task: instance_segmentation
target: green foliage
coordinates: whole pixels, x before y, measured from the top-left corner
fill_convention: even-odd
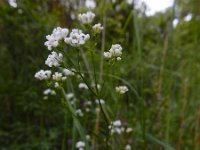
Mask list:
[[[125,137],[115,137],[111,144],[115,149],[123,149],[126,144],[132,145],[132,149],[193,149],[198,150],[200,146],[200,119],[199,94],[200,88],[199,84],[200,78],[198,71],[200,67],[199,58],[200,26],[199,19],[200,15],[198,1],[194,0],[188,2],[184,1],[177,1],[174,15],[171,7],[164,13],[158,13],[150,17],[145,15],[143,10],[139,10],[122,1],[113,4],[104,0],[99,0],[97,8],[94,11],[96,14],[95,22],[100,21],[106,27],[105,32],[97,44],[98,51],[94,55],[94,61],[92,65],[99,69],[100,58],[96,56],[101,54],[101,49],[107,51],[112,43],[121,43],[124,55],[120,63],[113,64],[108,67],[104,64],[104,77],[106,81],[101,95],[106,98],[106,108],[104,108],[112,120],[118,118],[133,129],[133,133],[129,136]],[[70,111],[63,105],[64,99],[60,98],[62,94],[61,92],[45,101],[43,98],[42,92],[46,87],[34,79],[35,72],[45,66],[43,61],[46,59],[48,52],[44,46],[45,36],[50,33],[55,26],[70,27],[76,27],[79,23],[70,18],[71,13],[77,14],[87,10],[84,6],[76,10],[72,6],[79,3],[77,1],[69,1],[70,5],[67,9],[60,1],[32,0],[18,0],[18,8],[12,8],[5,2],[0,2],[0,64],[1,68],[0,73],[0,97],[1,101],[0,112],[0,149],[5,150],[44,150],[75,149],[74,145],[80,138],[78,132],[83,134],[82,127],[86,128],[87,133],[91,135],[97,145],[98,149],[105,149],[106,129],[106,125],[103,119],[103,115],[100,115],[99,124],[100,128],[98,134],[94,133],[94,126],[96,122],[96,118],[92,115],[80,120],[81,127],[75,118],[71,117]],[[68,92],[73,92],[80,101],[77,106],[84,107],[84,100],[89,97],[93,99],[94,97],[87,93],[81,91],[72,84],[77,84],[81,81],[72,78],[66,85]],[[113,90],[116,84],[126,84],[131,92],[119,98]],[[172,20],[178,15],[179,23],[176,28],[172,26]],[[188,22],[183,19],[188,13],[192,13],[193,18]],[[74,52],[69,51],[70,58],[76,62],[76,56],[70,55]],[[87,70],[86,66],[82,65],[82,70]],[[90,53],[85,53],[86,57],[90,57]],[[88,47],[92,48],[90,44]]]

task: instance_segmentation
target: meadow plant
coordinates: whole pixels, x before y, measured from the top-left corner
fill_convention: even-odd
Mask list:
[[[101,32],[104,28],[100,23],[92,24],[95,18],[95,14],[91,12],[87,12],[78,15],[78,19],[81,23],[79,28],[75,28],[70,31],[70,29],[58,27],[53,30],[52,34],[46,36],[47,41],[44,44],[51,53],[50,53],[45,62],[45,63],[51,70],[40,70],[35,74],[35,78],[46,81],[48,88],[44,92],[44,99],[48,99],[48,96],[52,95],[56,95],[60,96],[61,95],[56,93],[61,93],[64,99],[63,103],[67,107],[71,114],[73,119],[74,125],[78,131],[82,141],[74,142],[75,147],[80,150],[94,148],[95,144],[94,135],[89,135],[85,133],[92,131],[84,128],[81,121],[85,117],[85,113],[92,112],[96,114],[97,126],[100,119],[98,114],[102,114],[104,124],[106,124],[106,133],[104,138],[106,143],[107,147],[112,146],[113,142],[111,142],[112,136],[131,133],[132,129],[124,126],[121,120],[112,121],[110,116],[106,109],[107,104],[103,97],[101,93],[104,86],[105,81],[98,81],[97,77],[99,74],[96,67],[94,65],[94,54],[98,58],[106,58],[101,61],[105,61],[109,62],[105,65],[115,64],[115,60],[120,61],[122,57],[122,46],[119,44],[113,44],[110,49],[106,52],[102,53],[98,52],[98,40],[99,42]],[[80,100],[76,98],[75,92],[69,90],[67,85],[69,81],[73,81],[72,85],[80,90],[79,94],[83,94],[88,93],[95,99],[92,100],[85,100],[84,106],[78,106]],[[117,86],[115,89],[114,86],[112,92],[123,94],[129,91],[127,86]],[[125,149],[129,150],[131,146],[129,145],[124,145]],[[91,66],[93,66],[93,72],[89,71]],[[71,91],[67,94],[66,91]],[[98,135],[98,132],[94,133]],[[90,54],[88,57],[88,53]]]

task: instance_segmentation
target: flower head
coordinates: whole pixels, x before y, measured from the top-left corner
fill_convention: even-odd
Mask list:
[[[129,133],[133,131],[133,129],[129,127],[129,128],[126,129],[126,132]]]
[[[122,124],[120,120],[117,120],[113,122],[109,125],[108,129],[109,128],[111,130],[111,134],[117,133],[118,134],[122,134],[120,133],[124,132],[124,127],[123,129]]]
[[[74,76],[75,75],[74,72],[73,72],[70,70],[66,68],[63,69],[63,74],[66,76]]]
[[[100,23],[96,24],[92,27],[92,28],[95,33],[98,34],[103,30],[103,25],[102,27]]]
[[[76,144],[76,148],[80,149],[78,150],[83,150],[84,146],[85,148],[85,143],[82,141],[78,141]]]
[[[50,52],[52,53],[50,54],[45,62],[45,64],[49,66],[50,67],[55,66],[56,67],[60,66],[60,65],[63,61],[63,55],[61,53],[57,53],[53,51],[54,52]]]
[[[125,147],[125,150],[131,150],[131,145],[127,144]]]
[[[46,46],[47,46],[48,50],[52,50],[52,47],[57,47],[59,43],[59,40],[63,39],[68,35],[69,31],[67,28],[64,28],[58,27],[54,29],[51,35],[47,35],[46,37],[47,41],[43,44]]]
[[[110,50],[108,52],[104,52],[104,57],[108,59],[112,58],[116,58],[116,60],[120,61],[121,59],[122,52],[122,48],[119,44],[115,44],[113,45],[112,45]]]
[[[116,127],[120,127],[122,125],[120,120],[117,120],[113,122],[113,125]]]
[[[58,82],[55,82],[54,86],[55,88],[59,88],[59,86],[60,86]]]
[[[50,89],[45,89],[47,90],[43,91],[43,94],[46,95],[55,95],[56,93],[54,90]]]
[[[75,112],[78,116],[83,117],[84,115],[81,109],[77,109]]]
[[[128,90],[127,86],[119,86],[117,87],[116,88],[116,92],[120,93],[118,94],[123,94],[127,92]]]
[[[71,99],[75,97],[74,94],[75,93],[70,93],[66,94],[66,97],[69,99]]]
[[[109,51],[113,57],[120,57],[122,54],[122,48],[119,44],[115,44],[113,45],[112,45],[110,50]]]
[[[65,38],[65,43],[70,44],[72,46],[79,46],[85,44],[88,39],[89,41],[90,36],[89,34],[85,34],[81,31],[83,30],[75,29],[73,29],[72,32],[71,32],[69,37]]]
[[[52,73],[50,70],[41,70],[35,73],[35,78],[36,78],[40,80],[45,80],[50,78]]]
[[[95,16],[95,14],[89,11],[90,12],[80,14],[78,15],[78,19],[81,23],[86,24],[91,23],[93,20]]]
[[[113,55],[109,52],[104,52],[104,56],[105,58],[110,59],[112,56]]]
[[[80,88],[78,89],[88,89],[88,86],[84,83],[79,83],[78,87]]]
[[[67,79],[67,77],[63,76],[62,73],[56,72],[52,75],[53,80],[58,81],[63,81]]]

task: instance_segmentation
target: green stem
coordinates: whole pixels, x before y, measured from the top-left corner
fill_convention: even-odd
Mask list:
[[[64,97],[66,103],[64,104],[67,104],[67,107],[71,113],[73,118],[74,123],[82,139],[85,143],[86,147],[87,150],[89,150],[89,145],[85,135],[86,135],[83,128],[78,119],[76,116],[75,110],[74,109],[66,96],[66,92],[65,92],[64,88],[61,88],[62,93]]]
[[[107,1],[104,0],[103,4],[104,3],[104,4],[103,7],[104,5],[103,11],[104,9],[103,14],[103,27],[102,36],[101,51],[100,66],[100,84],[102,81],[102,76],[104,69],[103,71],[103,67],[104,61],[103,56],[105,49],[105,41],[106,27],[106,7],[107,5],[105,3]]]
[[[75,150],[75,146],[76,140],[75,142],[76,138],[76,129],[74,120],[73,119],[73,124],[72,137],[72,150]]]
[[[77,72],[80,76],[84,82],[88,87],[88,88],[91,92],[98,100],[100,107],[101,112],[102,112],[104,117],[107,124],[108,126],[110,122],[109,119],[109,118],[106,114],[103,108],[101,102],[100,104],[100,99],[99,95],[94,92],[91,87],[87,82],[83,76],[80,71],[80,56],[79,52],[77,53],[78,57],[78,72]]]

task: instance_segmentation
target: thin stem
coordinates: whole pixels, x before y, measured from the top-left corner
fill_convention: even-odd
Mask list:
[[[142,42],[141,31],[138,20],[137,11],[135,7],[135,3],[133,1],[133,9],[132,7],[133,11],[133,20],[135,32],[135,37],[137,37],[133,39],[136,39],[136,43],[138,56],[138,61],[140,66],[139,67],[138,80],[140,81],[140,85],[139,92],[143,97],[143,79],[142,62],[142,44],[141,44]],[[139,110],[140,119],[142,134],[143,141],[144,143],[144,149],[146,149],[146,144],[147,146],[145,134],[146,134],[146,123],[145,119],[146,121],[145,106],[145,102],[143,98],[138,99],[140,100],[139,102],[141,106]]]
[[[108,117],[103,109],[101,102],[100,104],[100,99],[99,95],[95,93],[87,82],[83,76],[80,71],[80,55],[78,51],[77,56],[78,54],[78,60],[77,58],[78,62],[78,73],[84,82],[88,87],[88,88],[91,92],[98,100],[100,107],[101,112],[102,112],[104,117],[107,124],[108,125],[109,125],[109,121],[110,123],[109,118],[110,117]]]
[[[99,93],[98,90],[99,92],[97,85],[97,80],[96,75],[95,71],[96,73],[95,65],[94,56],[92,51],[91,50],[91,55],[93,67],[93,73],[95,85],[95,88],[98,95],[99,95]]]
[[[103,21],[103,27],[102,36],[101,51],[100,66],[100,84],[102,81],[102,75],[104,70],[103,69],[104,59],[103,58],[103,54],[105,50],[105,41],[106,27],[106,6],[108,5],[104,5],[104,9],[102,10],[104,10],[103,14],[104,12]],[[105,4],[105,0],[104,1],[103,3]]]
[[[90,66],[88,62],[84,53],[83,54],[83,50],[84,49],[80,48],[80,51],[84,62],[87,70],[90,71]],[[93,78],[92,77],[89,73],[89,77],[92,82]],[[79,54],[79,49],[78,52]]]
[[[71,112],[73,119],[75,125],[81,137],[85,143],[86,145],[86,149],[89,150],[89,145],[87,140],[85,136],[86,135],[84,130],[77,117],[76,116],[75,110],[74,109],[66,96],[66,93],[63,87],[62,89],[61,87],[61,91],[65,100],[66,103],[63,103],[68,105],[66,105],[70,112]]]

